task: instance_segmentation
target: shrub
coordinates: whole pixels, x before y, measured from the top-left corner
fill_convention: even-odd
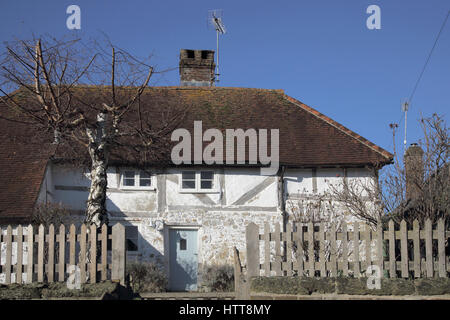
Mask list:
[[[56,229],[62,224],[68,225],[77,222],[77,216],[71,214],[69,208],[60,203],[53,203],[49,202],[47,203],[41,203],[37,204],[33,212],[32,219],[32,224],[38,227],[41,223],[47,230],[52,223]]]
[[[205,271],[203,275],[203,286],[207,287],[210,291],[221,292],[227,292],[234,291],[234,270],[233,266],[229,265],[214,265],[205,267]]]
[[[138,293],[145,292],[162,292],[166,291],[167,283],[168,283],[166,275],[160,264],[153,262],[135,262],[127,264],[127,274],[130,280],[131,287],[133,291]]]

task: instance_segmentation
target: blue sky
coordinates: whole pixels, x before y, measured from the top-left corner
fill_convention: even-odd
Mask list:
[[[215,50],[215,31],[207,27],[207,15],[209,9],[223,9],[223,20],[229,32],[221,38],[220,63],[221,79],[220,86],[284,89],[287,94],[311,106],[391,152],[393,144],[389,123],[400,123],[398,145],[402,146],[404,122],[400,103],[410,95],[441,25],[450,7],[450,0],[370,0],[224,1],[209,0],[201,1],[161,1],[139,0],[120,1],[50,0],[33,1],[15,0],[2,3],[0,14],[0,37],[2,41],[30,38],[31,33],[59,36],[75,33],[82,37],[101,37],[104,31],[114,44],[141,58],[153,53],[153,63],[161,70],[171,68],[175,69],[154,78],[153,86],[179,85],[178,64],[179,48]],[[443,114],[448,122],[450,101],[450,23],[448,21],[413,99],[408,116],[408,144],[420,139],[421,131],[417,121],[421,113],[426,116],[436,113]],[[67,30],[66,25],[66,9],[71,3],[81,7],[81,30]],[[381,30],[370,30],[366,27],[367,7],[374,4],[381,8]]]

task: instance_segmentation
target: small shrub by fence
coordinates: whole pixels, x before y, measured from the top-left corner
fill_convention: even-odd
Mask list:
[[[231,292],[235,290],[234,269],[233,265],[224,264],[220,265],[205,265],[202,278],[202,286],[213,292]]]
[[[0,275],[4,273],[4,283],[61,282],[67,281],[69,277],[79,271],[80,284],[88,282],[93,283],[106,280],[125,282],[125,261],[126,257],[125,236],[125,228],[119,223],[110,228],[104,225],[98,230],[95,225],[88,225],[82,224],[79,229],[73,224],[68,227],[61,225],[56,229],[53,224],[46,229],[42,224],[38,227],[31,225],[24,227],[20,225],[14,228],[10,225],[5,228],[0,228]]]
[[[246,268],[248,277],[264,275],[288,276],[295,275],[312,277],[317,276],[323,277],[350,276],[359,277],[363,276],[370,266],[378,266],[382,276],[407,278],[436,277],[447,277],[450,270],[448,247],[449,230],[445,230],[444,220],[439,220],[434,230],[430,220],[425,221],[424,228],[420,229],[418,220],[414,221],[412,229],[408,230],[406,222],[402,221],[397,231],[391,219],[386,230],[382,229],[381,222],[375,230],[362,223],[354,222],[350,232],[347,224],[342,224],[338,231],[336,224],[331,223],[326,231],[324,223],[318,225],[308,224],[288,224],[285,232],[281,232],[279,223],[275,225],[275,230],[271,231],[268,222],[264,226],[264,232],[260,235],[260,227],[253,223],[248,225],[246,231]],[[259,257],[262,252],[263,258],[262,264]]]

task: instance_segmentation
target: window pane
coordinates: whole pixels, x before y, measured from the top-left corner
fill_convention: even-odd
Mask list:
[[[142,172],[141,170],[140,175],[141,180],[142,178],[146,179],[150,179],[150,175],[151,176],[149,172],[143,171]]]
[[[203,180],[207,179],[205,180],[212,180],[213,178],[213,172],[211,171],[202,171],[201,174],[201,179]]]
[[[151,179],[142,179],[141,177],[140,182],[140,186],[143,187],[147,187],[151,186]]]
[[[123,177],[123,185],[126,186],[134,186],[135,184],[135,172],[133,171],[125,171]]]
[[[150,173],[143,171],[141,171],[140,174],[140,180],[139,182],[141,187],[147,187],[151,186],[151,177]]]
[[[195,180],[195,171],[183,171],[182,174],[182,178],[183,180],[187,179],[191,179]]]
[[[185,189],[194,189],[195,187],[195,181],[189,180],[187,180],[182,182],[182,188]]]
[[[135,172],[133,171],[125,171],[124,174],[125,178],[133,178],[133,180],[135,176]]]
[[[180,240],[180,250],[187,250],[187,240],[182,238]]]
[[[212,181],[204,180],[202,180],[201,183],[201,189],[212,189]]]

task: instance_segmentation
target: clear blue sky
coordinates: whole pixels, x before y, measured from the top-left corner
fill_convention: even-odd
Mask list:
[[[0,13],[0,39],[7,40],[30,38],[30,34],[49,34],[57,37],[76,32],[82,37],[101,37],[102,32],[106,33],[114,44],[142,58],[153,53],[153,64],[160,69],[176,68],[162,76],[155,77],[153,85],[179,85],[178,58],[179,48],[200,49],[215,49],[215,32],[207,27],[207,14],[209,9],[223,9],[223,20],[229,32],[221,38],[221,86],[284,89],[287,94],[311,106],[377,144],[392,152],[392,136],[388,124],[394,122],[400,123],[398,144],[402,146],[404,124],[401,109],[401,102],[409,96],[450,6],[450,0],[371,0],[223,1],[210,0],[198,1],[169,1],[131,0],[127,1],[85,0],[49,0],[33,1],[16,0],[2,2]],[[435,112],[444,115],[447,120],[450,103],[450,20],[444,29],[412,102],[408,116],[408,144],[417,140],[422,135],[417,121],[421,113],[427,117]],[[81,30],[67,30],[66,25],[66,9],[71,3],[81,7]],[[371,3],[381,7],[381,30],[370,30],[366,28],[367,8]]]

